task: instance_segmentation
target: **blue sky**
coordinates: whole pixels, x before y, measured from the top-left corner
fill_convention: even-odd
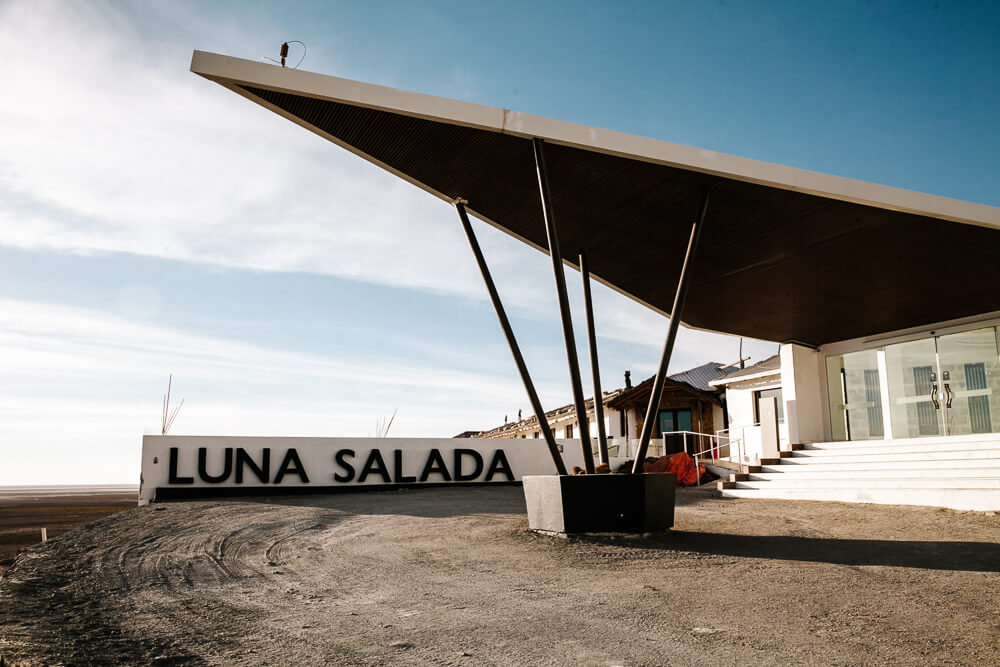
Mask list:
[[[141,435],[156,431],[168,373],[174,373],[175,398],[186,398],[173,433],[364,436],[398,407],[393,436],[442,436],[495,425],[528,405],[453,212],[447,205],[188,71],[193,48],[248,58],[274,57],[282,40],[299,39],[309,46],[303,69],[574,121],[728,153],[999,206],[1000,12],[995,3],[869,2],[556,2],[76,3],[0,0],[0,40],[9,58],[0,72],[0,367],[0,484],[136,482]],[[475,224],[547,408],[566,404],[570,395],[548,258],[479,223]],[[595,295],[605,387],[617,387],[626,368],[639,380],[653,371],[667,320],[598,285]],[[708,361],[735,361],[737,339],[685,330],[680,335],[672,372]],[[578,274],[567,275],[578,323],[582,323]],[[748,342],[755,361],[775,352],[774,343]]]

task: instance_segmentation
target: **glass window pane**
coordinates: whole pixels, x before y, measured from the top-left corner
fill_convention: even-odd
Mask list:
[[[960,435],[995,432],[1000,431],[1000,358],[998,354],[996,332],[995,328],[989,328],[938,337],[938,349],[946,424],[948,435]]]
[[[692,414],[691,410],[678,410],[676,414],[677,430],[682,431],[692,431]]]
[[[939,397],[941,387],[937,373],[937,352],[934,338],[885,346],[888,391],[890,403],[889,410],[894,438],[930,436],[942,434],[940,402]]]
[[[867,350],[843,355],[827,357],[827,376],[832,436],[834,440],[866,440],[884,437],[883,407],[881,397],[881,386],[876,350]]]

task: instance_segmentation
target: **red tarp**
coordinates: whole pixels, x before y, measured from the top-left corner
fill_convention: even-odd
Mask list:
[[[671,472],[677,474],[677,484],[681,486],[689,486],[696,485],[701,476],[706,472],[706,467],[699,465],[696,471],[694,459],[683,451],[674,454],[658,458],[654,463],[645,462],[643,471],[647,473],[656,473]]]

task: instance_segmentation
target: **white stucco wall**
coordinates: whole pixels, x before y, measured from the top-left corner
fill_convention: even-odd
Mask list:
[[[780,348],[781,370],[781,384],[788,441],[792,443],[804,443],[823,441],[825,429],[823,403],[823,385],[826,374],[822,366],[824,358],[817,350],[794,344],[783,344]]]
[[[145,504],[172,490],[194,495],[228,489],[233,492],[300,491],[329,491],[337,488],[393,484],[445,483],[498,483],[518,481],[526,474],[555,474],[555,467],[543,441],[515,439],[321,438],[161,436],[143,436],[142,461],[139,505]],[[579,441],[565,440],[559,442],[567,469],[584,464]],[[367,476],[362,474],[373,451],[377,449],[384,464]],[[265,469],[262,480],[241,455]],[[440,455],[440,465],[431,472],[431,451]],[[286,462],[288,473],[281,474]],[[476,453],[480,466],[475,465]]]
[[[741,440],[743,444],[743,456],[758,460],[762,454],[760,428],[756,423],[754,405],[754,393],[760,390],[781,388],[781,376],[779,370],[765,377],[731,384],[726,387],[726,398],[729,415],[729,432],[731,438]],[[783,446],[788,442],[787,421],[781,421],[779,425],[779,439]]]

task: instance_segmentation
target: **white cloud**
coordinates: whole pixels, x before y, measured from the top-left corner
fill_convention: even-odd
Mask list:
[[[261,269],[311,271],[377,282],[475,295],[473,273],[454,211],[417,189],[186,70],[190,47],[160,43],[153,50],[120,9],[110,5],[58,4],[13,1],[0,5],[0,41],[17,57],[16,64],[0,71],[0,204],[0,243],[73,252],[119,251]],[[200,35],[192,31],[184,41],[197,44]]]

